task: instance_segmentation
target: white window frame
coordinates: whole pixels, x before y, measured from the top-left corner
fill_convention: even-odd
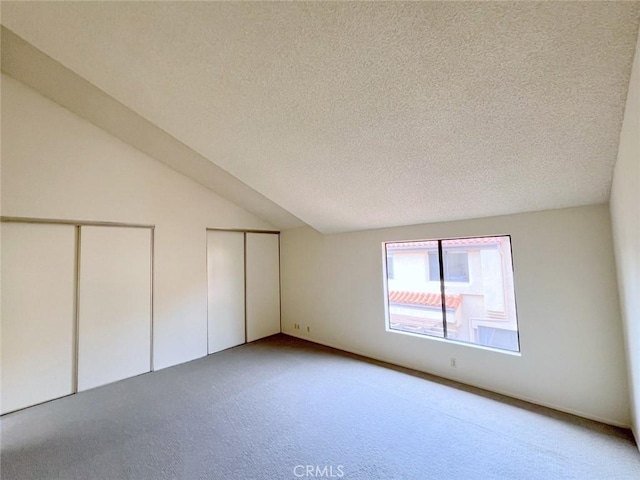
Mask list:
[[[513,276],[513,260],[511,235],[507,234],[499,235],[484,235],[465,237],[457,237],[433,239],[423,239],[388,241],[382,242],[383,270],[383,284],[385,315],[385,328],[387,332],[411,336],[449,343],[453,343],[475,348],[497,352],[510,355],[521,356],[522,348],[520,336],[520,325],[517,319],[517,305],[515,299],[515,278],[513,288],[514,306],[516,310],[516,331],[518,351],[473,343],[476,339],[472,333],[473,340],[467,341],[447,337],[446,294],[446,286],[453,284],[462,285],[466,282],[455,282],[445,281],[443,277],[443,253],[442,242],[453,240],[460,240],[496,237],[509,237],[509,242],[511,246],[510,260]],[[443,324],[443,337],[439,336],[402,330],[391,327],[388,278],[387,273],[387,255],[391,255],[387,249],[387,245],[401,243],[423,243],[425,242],[437,242],[437,251],[439,256],[441,279],[434,281],[440,283],[441,288],[440,292]],[[427,281],[432,281],[429,275],[429,257],[427,257]],[[469,268],[469,281],[471,281],[471,272]]]

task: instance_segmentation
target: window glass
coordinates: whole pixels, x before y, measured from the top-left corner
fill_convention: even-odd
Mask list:
[[[516,312],[510,237],[506,236],[483,237],[405,242],[385,242],[387,262],[387,273],[388,311],[387,326],[391,330],[434,336],[501,349],[519,351],[519,342]],[[442,279],[439,259],[443,258]]]

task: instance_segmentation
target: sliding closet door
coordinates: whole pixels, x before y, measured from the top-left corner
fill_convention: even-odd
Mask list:
[[[79,326],[78,391],[84,390],[151,371],[151,230],[146,228],[126,228],[122,227],[82,226],[80,235]]]
[[[1,322],[2,337],[1,376],[1,392],[2,414],[73,393],[74,360],[75,286],[75,240],[76,230],[74,226],[41,224],[3,223],[2,227]]]
[[[251,341],[281,332],[280,331],[280,301],[279,278],[279,238],[278,234],[254,233],[246,233],[246,308],[247,341]]]
[[[208,302],[208,353],[212,353],[245,343],[245,305],[244,282],[244,234],[240,232],[218,231],[207,231],[207,238]]]

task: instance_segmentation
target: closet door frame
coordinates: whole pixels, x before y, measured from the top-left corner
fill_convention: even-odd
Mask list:
[[[151,316],[150,327],[150,372],[154,372],[154,318],[155,248],[155,225],[104,221],[85,221],[62,219],[55,219],[24,217],[0,216],[0,223],[17,223],[63,225],[75,226],[75,247],[74,302],[73,335],[73,388],[72,395],[78,393],[78,370],[79,348],[79,304],[80,296],[79,285],[80,263],[81,231],[82,226],[136,228],[150,229],[150,252],[151,256],[150,263],[151,270],[150,275],[150,312]],[[40,403],[48,403],[52,399]],[[38,405],[34,404],[25,408]]]
[[[225,232],[234,232],[243,234],[244,264],[244,325],[245,339],[244,344],[248,343],[247,330],[247,299],[246,290],[247,284],[246,280],[247,268],[247,234],[251,233],[260,234],[270,234],[277,235],[278,245],[278,262],[279,260],[278,271],[279,297],[278,300],[280,312],[280,333],[282,330],[282,304],[281,297],[280,256],[281,251],[280,240],[280,231],[276,230],[247,229],[205,228],[205,246],[207,243],[206,232],[212,231]],[[208,353],[209,348],[208,341],[210,332],[209,331],[209,323],[208,298],[207,301],[207,355],[211,355],[214,353]],[[205,265],[207,265],[207,253],[205,249]],[[207,280],[207,296],[208,294],[208,287],[209,285]]]

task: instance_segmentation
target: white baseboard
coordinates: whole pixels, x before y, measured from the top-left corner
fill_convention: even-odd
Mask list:
[[[639,438],[633,425],[631,425],[630,429],[634,437],[638,450],[640,451],[640,438]]]

